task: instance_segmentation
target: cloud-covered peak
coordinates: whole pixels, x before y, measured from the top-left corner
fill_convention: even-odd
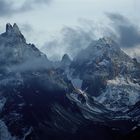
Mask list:
[[[13,29],[12,25],[9,23],[7,23],[6,26],[6,33],[10,34]]]
[[[104,44],[109,44],[110,45],[115,44],[115,41],[110,37],[103,37],[104,38],[100,38],[98,41],[98,42],[102,42]]]
[[[132,48],[137,46],[140,45],[140,33],[139,28],[136,24],[132,22],[128,19],[122,15],[119,14],[109,13],[107,15],[112,22],[113,27],[115,30],[117,36],[117,40],[121,47],[128,48]]]

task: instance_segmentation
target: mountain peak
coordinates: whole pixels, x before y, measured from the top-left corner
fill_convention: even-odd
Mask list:
[[[19,29],[19,28],[15,22],[13,26],[13,31],[18,34],[21,34],[20,30]]]
[[[105,45],[109,45],[111,47],[112,46],[113,48],[113,46],[117,47],[118,46],[116,42],[112,39],[108,37],[102,37],[104,38],[100,38],[97,42],[97,44],[100,44],[104,46]]]
[[[9,23],[7,23],[6,26],[6,34],[10,35],[14,35],[12,34],[17,35],[21,35],[21,33],[19,29],[19,28],[15,22],[13,25],[13,26]]]
[[[71,60],[68,54],[64,54],[61,61],[61,64],[66,66],[67,64],[67,66],[70,65],[71,61]]]
[[[41,51],[34,46],[36,45],[26,43],[26,41],[24,37],[20,31],[16,23],[15,22],[12,26],[10,23],[7,23],[6,26],[6,32],[2,33],[0,36],[0,54],[2,54],[2,56],[0,56],[0,64],[7,65],[11,65],[25,62],[26,61],[31,61],[29,60],[34,59],[34,63],[36,60],[38,64],[38,61],[41,61],[43,64],[44,58],[46,62],[47,61],[48,61],[47,57],[41,52],[39,52]]]
[[[13,29],[12,25],[9,23],[7,23],[6,26],[6,33],[9,33],[7,34],[11,33],[11,32]]]
[[[68,54],[64,54],[62,58],[62,63],[63,61],[70,62],[71,60]]]
[[[12,41],[12,42],[16,41],[17,42],[21,42],[26,43],[26,41],[24,37],[20,31],[20,30],[16,23],[15,22],[12,26],[10,23],[7,23],[6,26],[6,32],[2,34],[3,37],[8,38],[8,40]]]
[[[101,41],[105,43],[108,43],[109,44],[113,42],[113,40],[111,38],[107,37],[102,37],[104,38],[100,38],[99,41]]]

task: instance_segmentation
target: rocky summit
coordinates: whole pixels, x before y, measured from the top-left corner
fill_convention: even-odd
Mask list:
[[[72,140],[134,140],[140,140],[140,63],[135,59],[133,59],[122,51],[119,45],[114,41],[108,38],[104,38],[91,42],[87,48],[83,50],[72,60],[70,58],[66,53],[60,62],[57,62],[57,68],[54,62],[50,61],[45,54],[38,50],[34,44],[28,44],[16,24],[12,25],[7,23],[6,28],[6,32],[0,35],[0,140],[65,140],[63,139]]]

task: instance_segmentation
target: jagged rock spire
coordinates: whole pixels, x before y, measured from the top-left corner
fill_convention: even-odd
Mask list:
[[[13,28],[14,33],[19,34],[21,34],[20,30],[19,29],[19,28],[16,23],[14,23]]]
[[[26,42],[25,38],[24,37],[20,31],[19,28],[15,22],[13,25],[13,26],[9,23],[7,23],[6,26],[6,32],[2,35],[5,36],[18,40],[20,40],[22,42]]]
[[[8,35],[13,34],[15,34],[20,35],[21,33],[16,23],[13,24],[13,26],[9,23],[7,23],[6,26],[6,32]]]
[[[9,23],[7,23],[6,26],[6,33],[10,34],[12,32],[13,28],[11,24]]]
[[[64,54],[62,58],[62,63],[63,61],[67,62],[71,62],[71,60],[68,54]]]
[[[61,61],[61,65],[64,66],[69,66],[71,64],[71,60],[68,54],[64,54]]]

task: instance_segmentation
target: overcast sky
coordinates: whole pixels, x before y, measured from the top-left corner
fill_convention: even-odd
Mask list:
[[[1,32],[5,30],[5,24],[8,22],[13,23],[17,23],[21,29],[28,41],[28,42],[35,43],[40,49],[44,43],[45,44],[46,41],[50,39],[50,37],[55,38],[55,34],[61,29],[64,27],[72,27],[70,28],[77,26],[82,23],[86,21],[89,23],[91,20],[91,24],[94,23],[98,28],[99,24],[101,26],[105,25],[110,24],[108,19],[106,15],[108,13],[113,13],[120,14],[123,16],[128,18],[131,22],[136,24],[140,23],[140,0],[19,0],[6,0],[0,0],[0,30]]]

